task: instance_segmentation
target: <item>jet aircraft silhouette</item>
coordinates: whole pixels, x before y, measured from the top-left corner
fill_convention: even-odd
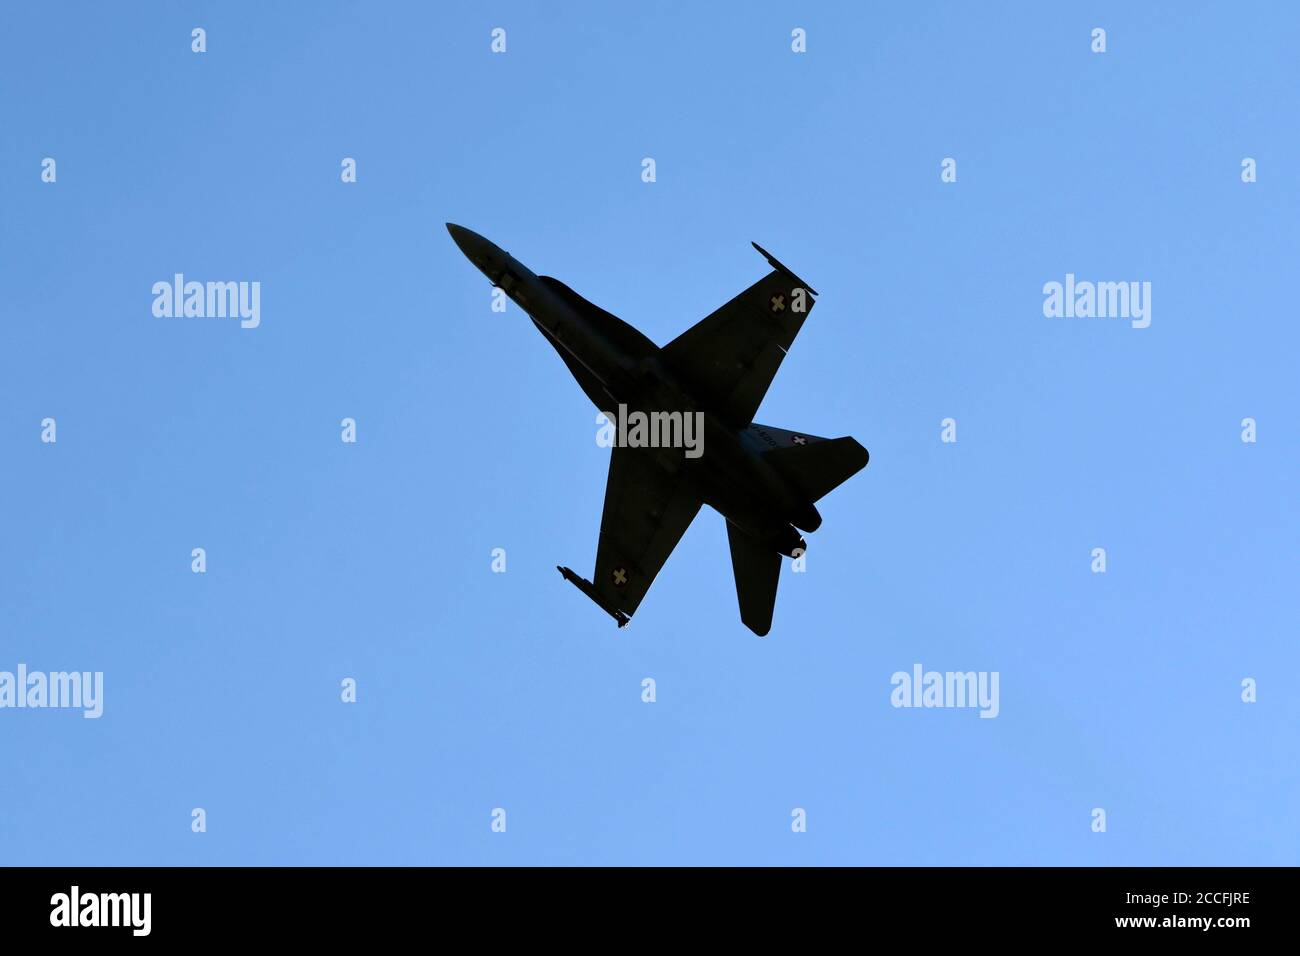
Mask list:
[[[667,423],[673,414],[703,423],[697,458],[678,447],[617,445],[612,450],[593,580],[588,581],[562,565],[559,572],[624,627],[638,608],[652,582],[704,503],[725,517],[742,622],[761,637],[770,631],[782,555],[797,557],[807,549],[799,530],[814,532],[822,522],[814,503],[868,464],[868,451],[851,437],[829,439],[752,422],[753,417],[814,302],[816,292],[754,242],[773,271],[661,348],[621,319],[591,303],[553,277],[536,275],[502,249],[469,229],[448,223],[449,232],[464,255],[528,314],[599,410],[642,414],[642,419]]]

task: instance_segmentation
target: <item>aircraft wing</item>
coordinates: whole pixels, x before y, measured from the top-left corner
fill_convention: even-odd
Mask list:
[[[645,449],[614,447],[612,451],[593,582],[586,582],[567,568],[560,568],[561,573],[615,618],[622,627],[638,607],[658,573],[703,504],[687,486],[678,473],[668,471]]]
[[[815,292],[755,243],[756,247],[774,267],[773,271],[662,348],[662,359],[686,378],[697,393],[703,395],[715,412],[737,427],[750,424],[785,355],[814,304]]]

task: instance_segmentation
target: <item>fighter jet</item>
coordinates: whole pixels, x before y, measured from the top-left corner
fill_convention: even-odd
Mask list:
[[[725,517],[741,619],[756,635],[765,636],[771,627],[782,556],[800,557],[808,547],[800,531],[815,532],[822,520],[814,503],[868,464],[868,451],[851,437],[828,439],[753,422],[753,417],[814,301],[816,291],[754,242],[772,271],[663,347],[551,276],[538,276],[494,243],[464,227],[447,223],[450,234],[464,255],[531,318],[599,411],[664,422],[675,412],[702,424],[702,441],[694,454],[681,447],[616,445],[612,450],[593,579],[588,581],[562,565],[557,570],[624,628],[703,503]]]

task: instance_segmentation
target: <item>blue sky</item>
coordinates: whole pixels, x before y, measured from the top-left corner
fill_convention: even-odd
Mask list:
[[[1297,404],[1293,281],[1298,254],[1296,12],[1281,4],[738,4],[320,4],[207,3],[8,5],[0,16],[0,274],[6,346],[0,352],[0,669],[104,671],[104,713],[0,709],[0,864],[1297,864]],[[594,409],[520,310],[491,313],[488,286],[445,234],[446,220],[469,226],[664,343],[764,274],[756,239],[822,292],[757,420],[822,435],[852,434],[872,451],[870,467],[824,500],[805,575],[784,572],[772,634],[760,640],[739,623],[722,518],[704,510],[623,632],[553,570],[593,566],[608,452],[595,444]],[[262,325],[153,316],[151,285],[180,271],[192,279],[260,281]],[[913,667],[1000,673],[1000,715],[890,707],[891,674]],[[1152,283],[1152,323],[1044,317],[1042,287],[1065,277]],[[339,702],[342,678],[358,681],[358,703]],[[507,30],[507,53],[489,52],[491,28]],[[357,159],[358,182],[340,182],[342,157]],[[356,418],[358,443],[340,442],[342,418]],[[1092,28],[1107,29],[1107,53],[1090,52]],[[193,27],[207,29],[207,53],[190,52]],[[40,442],[43,418],[57,419],[57,444]],[[1258,182],[1241,182],[1242,157],[1258,161]],[[194,547],[207,549],[207,573],[190,573]],[[1242,418],[1257,419],[1258,442],[1241,442]],[[1258,681],[1258,703],[1241,702],[1242,679]],[[1090,572],[1094,547],[1107,549],[1107,573]],[[507,809],[507,833],[490,832],[494,807]],[[944,157],[957,159],[957,182],[939,181]],[[791,832],[791,809],[807,810],[807,833]],[[793,28],[807,29],[807,53],[790,51]],[[945,417],[957,420],[957,443],[939,441]],[[190,832],[194,807],[207,811],[207,833]],[[57,160],[57,182],[41,182],[42,158]],[[657,702],[641,702],[642,678],[657,680]],[[641,182],[642,158],[656,159],[657,182]]]

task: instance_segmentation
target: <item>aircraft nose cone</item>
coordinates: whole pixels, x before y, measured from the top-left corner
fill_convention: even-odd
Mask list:
[[[474,235],[471,231],[459,225],[449,222],[445,224],[451,237],[462,250],[464,250],[468,239]]]
[[[452,238],[464,255],[477,265],[486,262],[493,247],[491,243],[480,235],[462,226],[452,223],[445,223],[448,231]]]

